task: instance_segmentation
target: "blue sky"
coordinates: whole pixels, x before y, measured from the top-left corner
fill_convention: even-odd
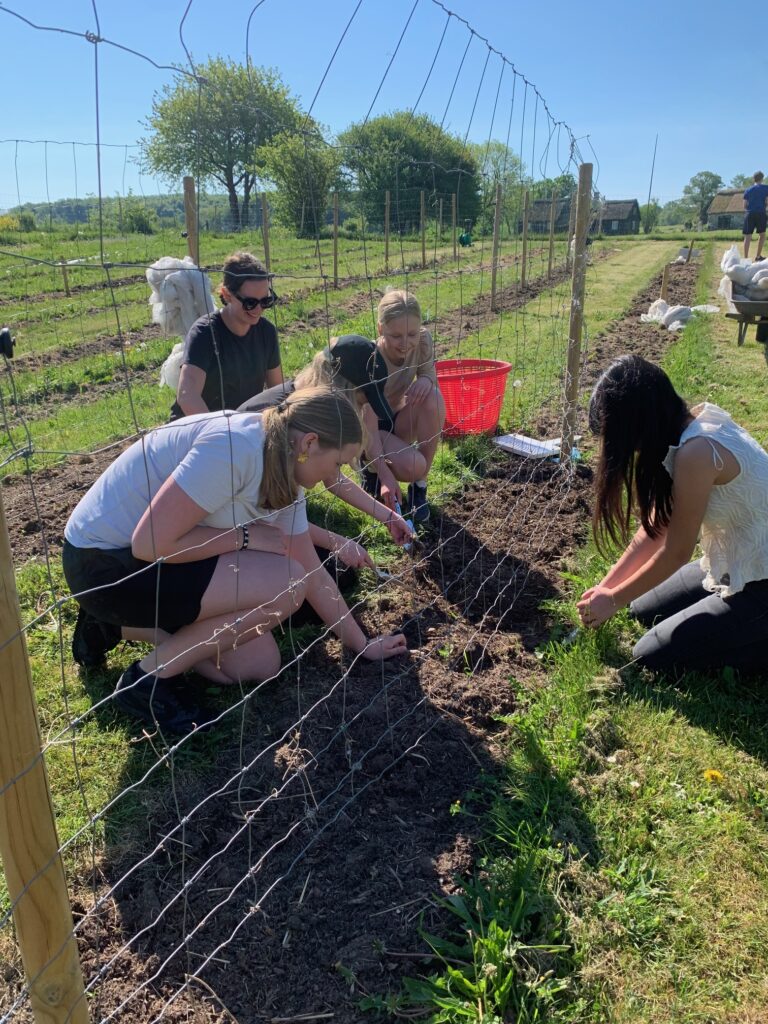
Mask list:
[[[687,180],[699,170],[713,170],[727,182],[734,174],[766,169],[764,101],[760,98],[767,71],[759,45],[748,61],[748,81],[739,82],[750,35],[746,28],[729,35],[718,55],[716,25],[722,22],[722,8],[709,0],[649,0],[643,5],[592,0],[585,5],[553,0],[546,5],[505,0],[453,0],[445,5],[465,19],[538,88],[554,118],[568,123],[585,158],[594,160],[598,188],[610,198],[647,198],[654,138],[659,135],[653,193],[662,203],[678,197]],[[60,143],[93,143],[96,137],[94,45],[81,38],[35,30],[7,12],[12,10],[38,24],[84,32],[97,29],[92,0],[1,0],[0,5],[0,93],[3,97],[0,141],[0,210],[22,202],[97,192],[95,148]],[[306,109],[358,0],[244,0],[192,0],[183,27],[184,41],[197,62],[216,54],[245,61],[247,23],[251,13],[249,50],[253,63],[275,67]],[[465,25],[452,18],[420,107],[458,135],[483,143],[490,134],[505,140],[511,122],[510,142],[528,164],[554,175],[568,160],[567,135],[561,130],[559,155],[554,143],[546,150],[549,123],[541,108],[534,124],[535,95],[528,90],[525,121],[522,116],[523,83],[518,79],[513,107],[511,71],[503,72],[494,126],[491,117],[502,64],[477,36],[471,39],[450,105],[448,99],[470,36]],[[131,158],[154,94],[174,75],[103,43],[99,46],[99,100],[102,143],[102,173],[104,194],[154,192],[168,187],[139,173]],[[313,108],[313,115],[335,132],[366,116],[415,0],[363,0]],[[148,55],[159,64],[187,63],[178,28],[189,0],[96,0],[101,36]],[[373,108],[373,115],[412,106],[418,97],[448,18],[432,0],[418,0],[399,50]]]

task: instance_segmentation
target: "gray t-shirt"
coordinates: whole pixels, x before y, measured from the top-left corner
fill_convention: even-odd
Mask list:
[[[159,427],[134,443],[103,473],[77,505],[66,526],[65,535],[70,544],[82,548],[118,549],[130,547],[133,533],[150,501],[169,477],[197,504],[208,512],[200,524],[223,529],[230,528],[259,519],[278,527],[286,534],[301,534],[308,530],[304,492],[300,487],[297,499],[291,506],[277,510],[264,509],[260,503],[260,488],[263,470],[264,433],[260,415],[247,413],[211,412],[190,417]]]

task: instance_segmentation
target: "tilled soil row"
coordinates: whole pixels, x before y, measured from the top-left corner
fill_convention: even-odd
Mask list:
[[[441,933],[456,923],[440,902],[475,865],[474,816],[461,813],[461,801],[497,768],[505,728],[501,719],[517,708],[517,694],[546,683],[535,649],[548,638],[552,623],[540,604],[562,595],[562,573],[588,531],[591,477],[588,467],[571,474],[554,465],[497,454],[481,478],[445,507],[424,535],[413,560],[403,556],[389,566],[396,579],[366,595],[358,614],[369,635],[403,629],[410,645],[408,658],[382,664],[350,660],[334,639],[314,641],[275,681],[251,693],[245,707],[230,711],[233,727],[222,732],[213,767],[145,798],[146,825],[137,846],[125,847],[119,827],[99,866],[98,893],[82,878],[75,909],[82,921],[81,948],[87,978],[114,957],[90,1004],[96,1019],[129,999],[115,1021],[148,1020],[161,1011],[168,1024],[230,1020],[249,1024],[278,1019],[333,1019],[334,1024],[361,1024],[360,995],[395,990],[403,977],[432,968],[418,929]],[[618,354],[629,349],[657,359],[673,336],[636,318],[658,291],[657,280],[637,300],[625,318],[590,345],[584,380],[591,380]],[[673,301],[691,302],[695,270],[673,267]],[[560,839],[585,855],[585,839],[574,825],[562,822]],[[106,695],[111,682],[92,682],[94,700]],[[109,889],[112,895],[95,914],[88,911]]]

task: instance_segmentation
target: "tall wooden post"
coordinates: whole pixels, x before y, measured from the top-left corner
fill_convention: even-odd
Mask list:
[[[389,274],[389,259],[390,237],[391,196],[390,190],[385,190],[385,207],[384,230],[384,256],[385,274]]]
[[[30,992],[30,1000],[36,1024],[88,1024],[88,1012],[76,942],[73,935],[73,923],[40,738],[36,704],[15,585],[10,545],[2,501],[0,496],[0,678],[3,684],[0,705],[0,853],[13,910],[14,924]]]
[[[443,229],[443,198],[440,196],[439,203],[438,226],[438,233],[439,245],[442,241]]]
[[[183,180],[185,223],[186,228],[188,253],[196,266],[200,266],[197,211],[194,178],[186,175]]]
[[[524,197],[522,233],[522,262],[520,278],[520,286],[521,290],[525,289],[527,276],[527,244],[530,196],[529,190],[525,190]]]
[[[572,289],[567,358],[561,450],[561,465],[569,464],[574,441],[578,400],[579,370],[581,351],[587,258],[587,248],[586,244],[591,212],[592,163],[580,164],[575,220],[575,241],[572,276]]]
[[[602,236],[602,229],[604,210],[604,202],[601,200],[600,202],[598,224],[598,228],[597,232],[598,236]]]
[[[572,268],[572,260],[571,243],[574,233],[576,213],[576,202],[573,193],[570,198],[568,234],[566,242],[566,258],[565,262],[567,271]]]
[[[264,252],[264,261],[268,271],[271,271],[270,240],[269,242],[269,207],[266,193],[262,192],[261,197],[262,219],[262,228]]]
[[[426,216],[425,193],[422,189],[420,195],[420,218],[421,246],[422,256],[421,263],[422,269],[426,269]]]
[[[548,262],[547,278],[551,279],[553,267],[554,255],[554,240],[557,205],[557,191],[555,190],[552,194],[550,214],[549,237]]]
[[[452,203],[451,202],[452,212],[452,237],[453,259],[457,260],[457,198],[454,192],[451,197]]]
[[[493,231],[492,265],[491,276],[491,292],[490,303],[492,311],[497,308],[496,301],[497,279],[500,228],[502,204],[502,187],[499,181],[496,188],[496,195],[494,216]]]
[[[691,239],[689,246],[688,251],[685,262],[687,264],[691,261],[694,244],[694,239]]]
[[[670,269],[669,263],[666,263],[663,269],[661,285],[660,298],[667,302],[668,300],[669,279]]]
[[[339,206],[338,193],[334,191],[333,200],[333,271],[334,289],[338,289],[338,242],[339,220]]]

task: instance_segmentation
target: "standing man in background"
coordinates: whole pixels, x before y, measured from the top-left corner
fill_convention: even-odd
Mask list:
[[[758,244],[755,262],[763,260],[762,252],[765,240],[767,215],[766,214],[766,202],[768,198],[768,185],[763,184],[764,173],[759,171],[754,174],[754,184],[744,191],[744,204],[745,216],[743,229],[744,241],[744,259],[748,258],[750,245],[753,232],[758,231]]]

